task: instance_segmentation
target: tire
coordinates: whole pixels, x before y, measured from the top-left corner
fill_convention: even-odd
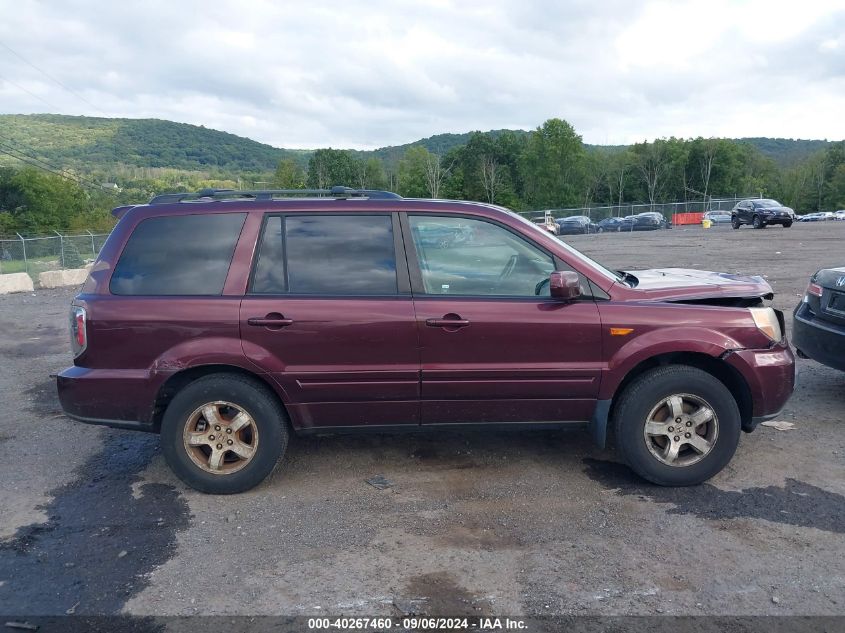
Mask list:
[[[741,427],[741,419],[736,401],[723,383],[705,371],[685,365],[670,365],[649,370],[635,379],[627,386],[614,407],[613,416],[617,448],[625,462],[641,477],[656,484],[666,486],[686,486],[700,484],[720,472],[731,460],[738,445]],[[667,416],[673,415],[671,399],[681,397],[682,409],[680,430]],[[692,414],[707,408],[713,414],[710,420],[698,425]],[[673,458],[674,464],[667,463],[664,452],[671,448],[675,436],[682,441],[673,443],[680,447]],[[710,446],[703,451],[684,441],[684,436],[691,431],[701,439],[694,442],[699,446]],[[660,430],[650,436],[646,432],[648,418],[655,420],[659,417],[664,419],[649,426]],[[695,409],[696,403],[703,409]]]
[[[603,227],[599,227],[597,230],[597,233],[602,233],[604,232],[604,228]]]
[[[783,228],[789,228],[792,226],[792,222],[790,221],[783,223]]]
[[[757,229],[761,229],[765,227],[764,223],[758,215],[754,215],[752,219],[752,224],[753,228]]]
[[[286,415],[280,403],[268,388],[255,380],[235,374],[213,374],[192,382],[176,394],[166,409],[162,422],[161,439],[165,460],[176,475],[189,486],[205,493],[218,494],[233,494],[248,490],[259,484],[270,474],[285,452],[289,437]],[[249,454],[248,458],[240,457],[234,450]],[[216,454],[221,456],[215,463],[215,450],[221,448]],[[230,427],[235,429],[233,433],[225,434]],[[226,444],[233,445],[234,449],[226,449]],[[215,427],[221,433],[215,437]]]
[[[732,216],[731,220],[731,224],[733,229],[738,229],[740,228],[741,224],[737,216]]]

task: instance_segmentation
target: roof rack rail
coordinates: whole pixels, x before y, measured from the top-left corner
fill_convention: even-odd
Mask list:
[[[334,186],[328,189],[278,189],[254,190],[214,189],[210,188],[202,189],[196,192],[182,192],[156,195],[149,201],[150,205],[195,201],[206,199],[219,200],[239,198],[257,200],[270,200],[290,196],[302,196],[331,197],[337,199],[359,198],[378,199],[402,199],[399,195],[390,191],[358,189],[342,186]]]

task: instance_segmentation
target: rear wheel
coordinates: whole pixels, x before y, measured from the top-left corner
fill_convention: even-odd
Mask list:
[[[268,476],[284,453],[288,439],[286,416],[279,402],[266,387],[244,376],[229,374],[215,374],[198,379],[178,392],[166,409],[161,428],[162,449],[167,463],[178,477],[188,485],[203,492],[215,494],[233,494],[253,488]]]
[[[620,396],[613,413],[618,449],[624,460],[641,477],[659,485],[682,486],[698,484],[712,477],[723,469],[734,455],[739,440],[741,421],[737,403],[723,383],[705,371],[684,365],[671,365],[650,370],[636,378]]]
[[[731,224],[733,229],[739,229],[741,225],[741,224],[738,217],[736,216],[732,216],[731,220]]]
[[[790,228],[792,225],[792,221],[788,221],[783,223],[783,227],[786,228]]]

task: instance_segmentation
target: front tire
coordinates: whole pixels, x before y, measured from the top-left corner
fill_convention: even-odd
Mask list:
[[[284,453],[288,442],[287,417],[279,402],[267,387],[248,377],[231,374],[214,374],[196,380],[177,393],[166,409],[161,425],[161,441],[165,459],[172,470],[186,484],[202,492],[214,494],[231,494],[246,491],[261,483],[272,471]]]
[[[761,229],[765,227],[765,225],[759,215],[754,215],[752,220],[752,224],[753,228],[757,229]]]
[[[685,365],[670,365],[649,370],[638,377],[627,386],[614,407],[613,418],[616,434],[617,448],[626,463],[641,477],[656,484],[667,486],[686,486],[702,483],[720,472],[733,457],[739,442],[741,419],[736,401],[723,383],[705,371]]]

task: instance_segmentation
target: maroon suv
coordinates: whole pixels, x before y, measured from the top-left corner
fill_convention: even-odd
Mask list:
[[[740,435],[781,410],[794,388],[794,358],[784,338],[783,315],[767,305],[773,289],[761,278],[681,269],[610,271],[515,213],[496,206],[466,202],[404,199],[391,193],[335,188],[322,192],[216,191],[159,196],[147,204],[114,210],[120,219],[70,312],[74,365],[57,376],[59,397],[67,416],[85,422],[161,433],[164,455],[175,473],[188,484],[207,493],[235,493],[261,483],[284,453],[290,433],[333,433],[338,431],[454,428],[505,423],[527,427],[587,426],[598,445],[604,445],[609,424],[622,457],[641,476],[660,485],[693,485],[716,475],[733,457]]]

